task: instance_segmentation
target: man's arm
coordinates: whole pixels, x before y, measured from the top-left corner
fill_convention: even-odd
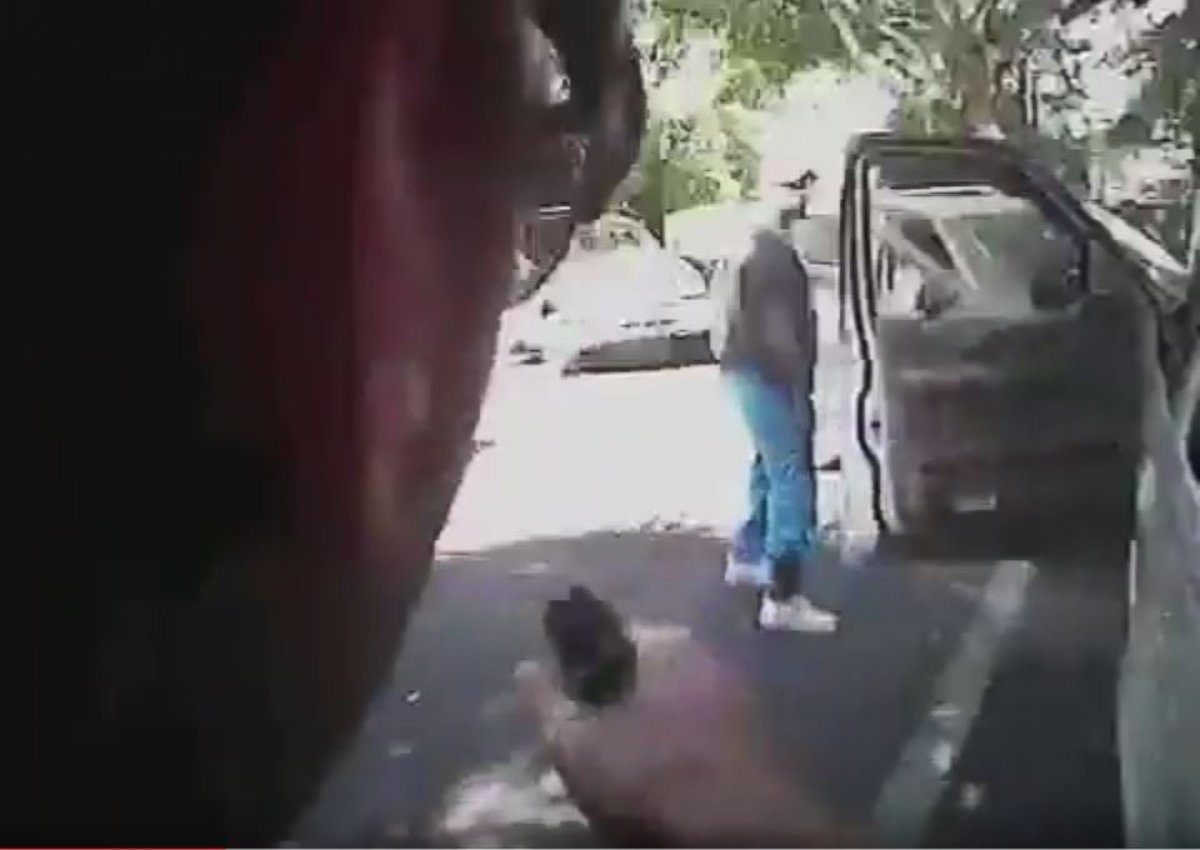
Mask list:
[[[790,774],[781,773],[768,753],[746,681],[695,640],[688,637],[639,642],[638,681],[631,696],[599,711],[579,712],[547,671],[535,664],[522,665],[517,674],[522,700],[538,722],[555,763],[571,795],[602,838],[615,843],[647,843],[686,847],[789,846],[865,846],[865,838],[833,821]]]

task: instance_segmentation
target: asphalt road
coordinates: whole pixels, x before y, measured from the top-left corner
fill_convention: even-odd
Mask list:
[[[479,449],[442,539],[437,566],[393,672],[355,742],[293,835],[296,843],[321,846],[418,844],[585,845],[593,840],[537,753],[533,730],[516,709],[509,674],[520,660],[544,655],[539,618],[545,601],[579,579],[614,601],[638,628],[688,629],[742,669],[756,685],[766,726],[780,758],[839,818],[876,827],[883,842],[947,845],[1117,845],[1122,838],[1115,736],[1116,674],[1125,613],[1124,553],[1092,545],[1083,531],[1077,550],[1048,561],[931,562],[879,555],[848,563],[832,553],[812,571],[812,595],[842,613],[841,629],[834,638],[763,634],[752,629],[752,599],[720,583],[725,535],[740,513],[747,445],[712,368],[561,379],[551,367],[515,367],[497,372],[479,432]],[[817,439],[818,457],[828,456],[837,419],[829,414]],[[822,393],[837,385],[838,375],[826,373]]]

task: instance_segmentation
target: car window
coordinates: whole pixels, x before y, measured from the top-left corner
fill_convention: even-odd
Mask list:
[[[1001,214],[970,215],[946,222],[946,230],[956,235],[962,263],[969,267],[969,278],[978,288],[980,297],[993,305],[1023,312],[1036,308],[1045,309],[1064,306],[1079,296],[1079,283],[1077,273],[1081,252],[1073,239],[1046,220],[1030,203],[1023,208]]]
[[[894,249],[901,265],[913,265],[923,279],[915,291],[920,297],[913,303],[927,305],[931,290],[943,293],[935,300],[943,306],[951,302],[959,311],[1007,315],[1026,315],[1035,310],[1059,309],[1075,301],[1082,293],[1081,250],[1075,239],[1049,221],[1031,202],[985,187],[974,187],[971,192],[930,190],[887,194],[880,237]],[[915,309],[908,293],[913,287],[900,287],[901,310]]]
[[[885,219],[879,234],[887,262],[877,266],[888,279],[878,283],[884,285],[878,309],[881,315],[909,315],[914,312],[926,318],[936,318],[961,301],[964,287],[943,239],[929,219],[909,215]]]
[[[908,218],[900,222],[899,228],[902,235],[927,258],[942,270],[950,271],[954,269],[954,262],[943,240],[930,220],[921,218]]]

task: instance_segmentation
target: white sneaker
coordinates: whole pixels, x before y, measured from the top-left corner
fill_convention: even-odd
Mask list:
[[[837,615],[816,606],[804,596],[797,595],[785,602],[779,602],[768,597],[764,598],[760,608],[758,621],[761,628],[769,630],[781,630],[823,634],[828,634],[837,630],[838,620]]]
[[[758,587],[763,587],[771,584],[771,573],[769,564],[765,558],[753,562],[740,560],[731,554],[727,556],[724,578],[725,583],[730,586],[747,585]]]

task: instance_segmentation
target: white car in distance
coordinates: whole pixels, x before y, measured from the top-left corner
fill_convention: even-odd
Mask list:
[[[709,361],[706,338],[712,320],[704,274],[676,254],[663,248],[641,222],[614,213],[577,232],[569,253],[534,298],[509,310],[502,321],[501,352],[525,362],[550,362],[569,372],[664,368]]]

